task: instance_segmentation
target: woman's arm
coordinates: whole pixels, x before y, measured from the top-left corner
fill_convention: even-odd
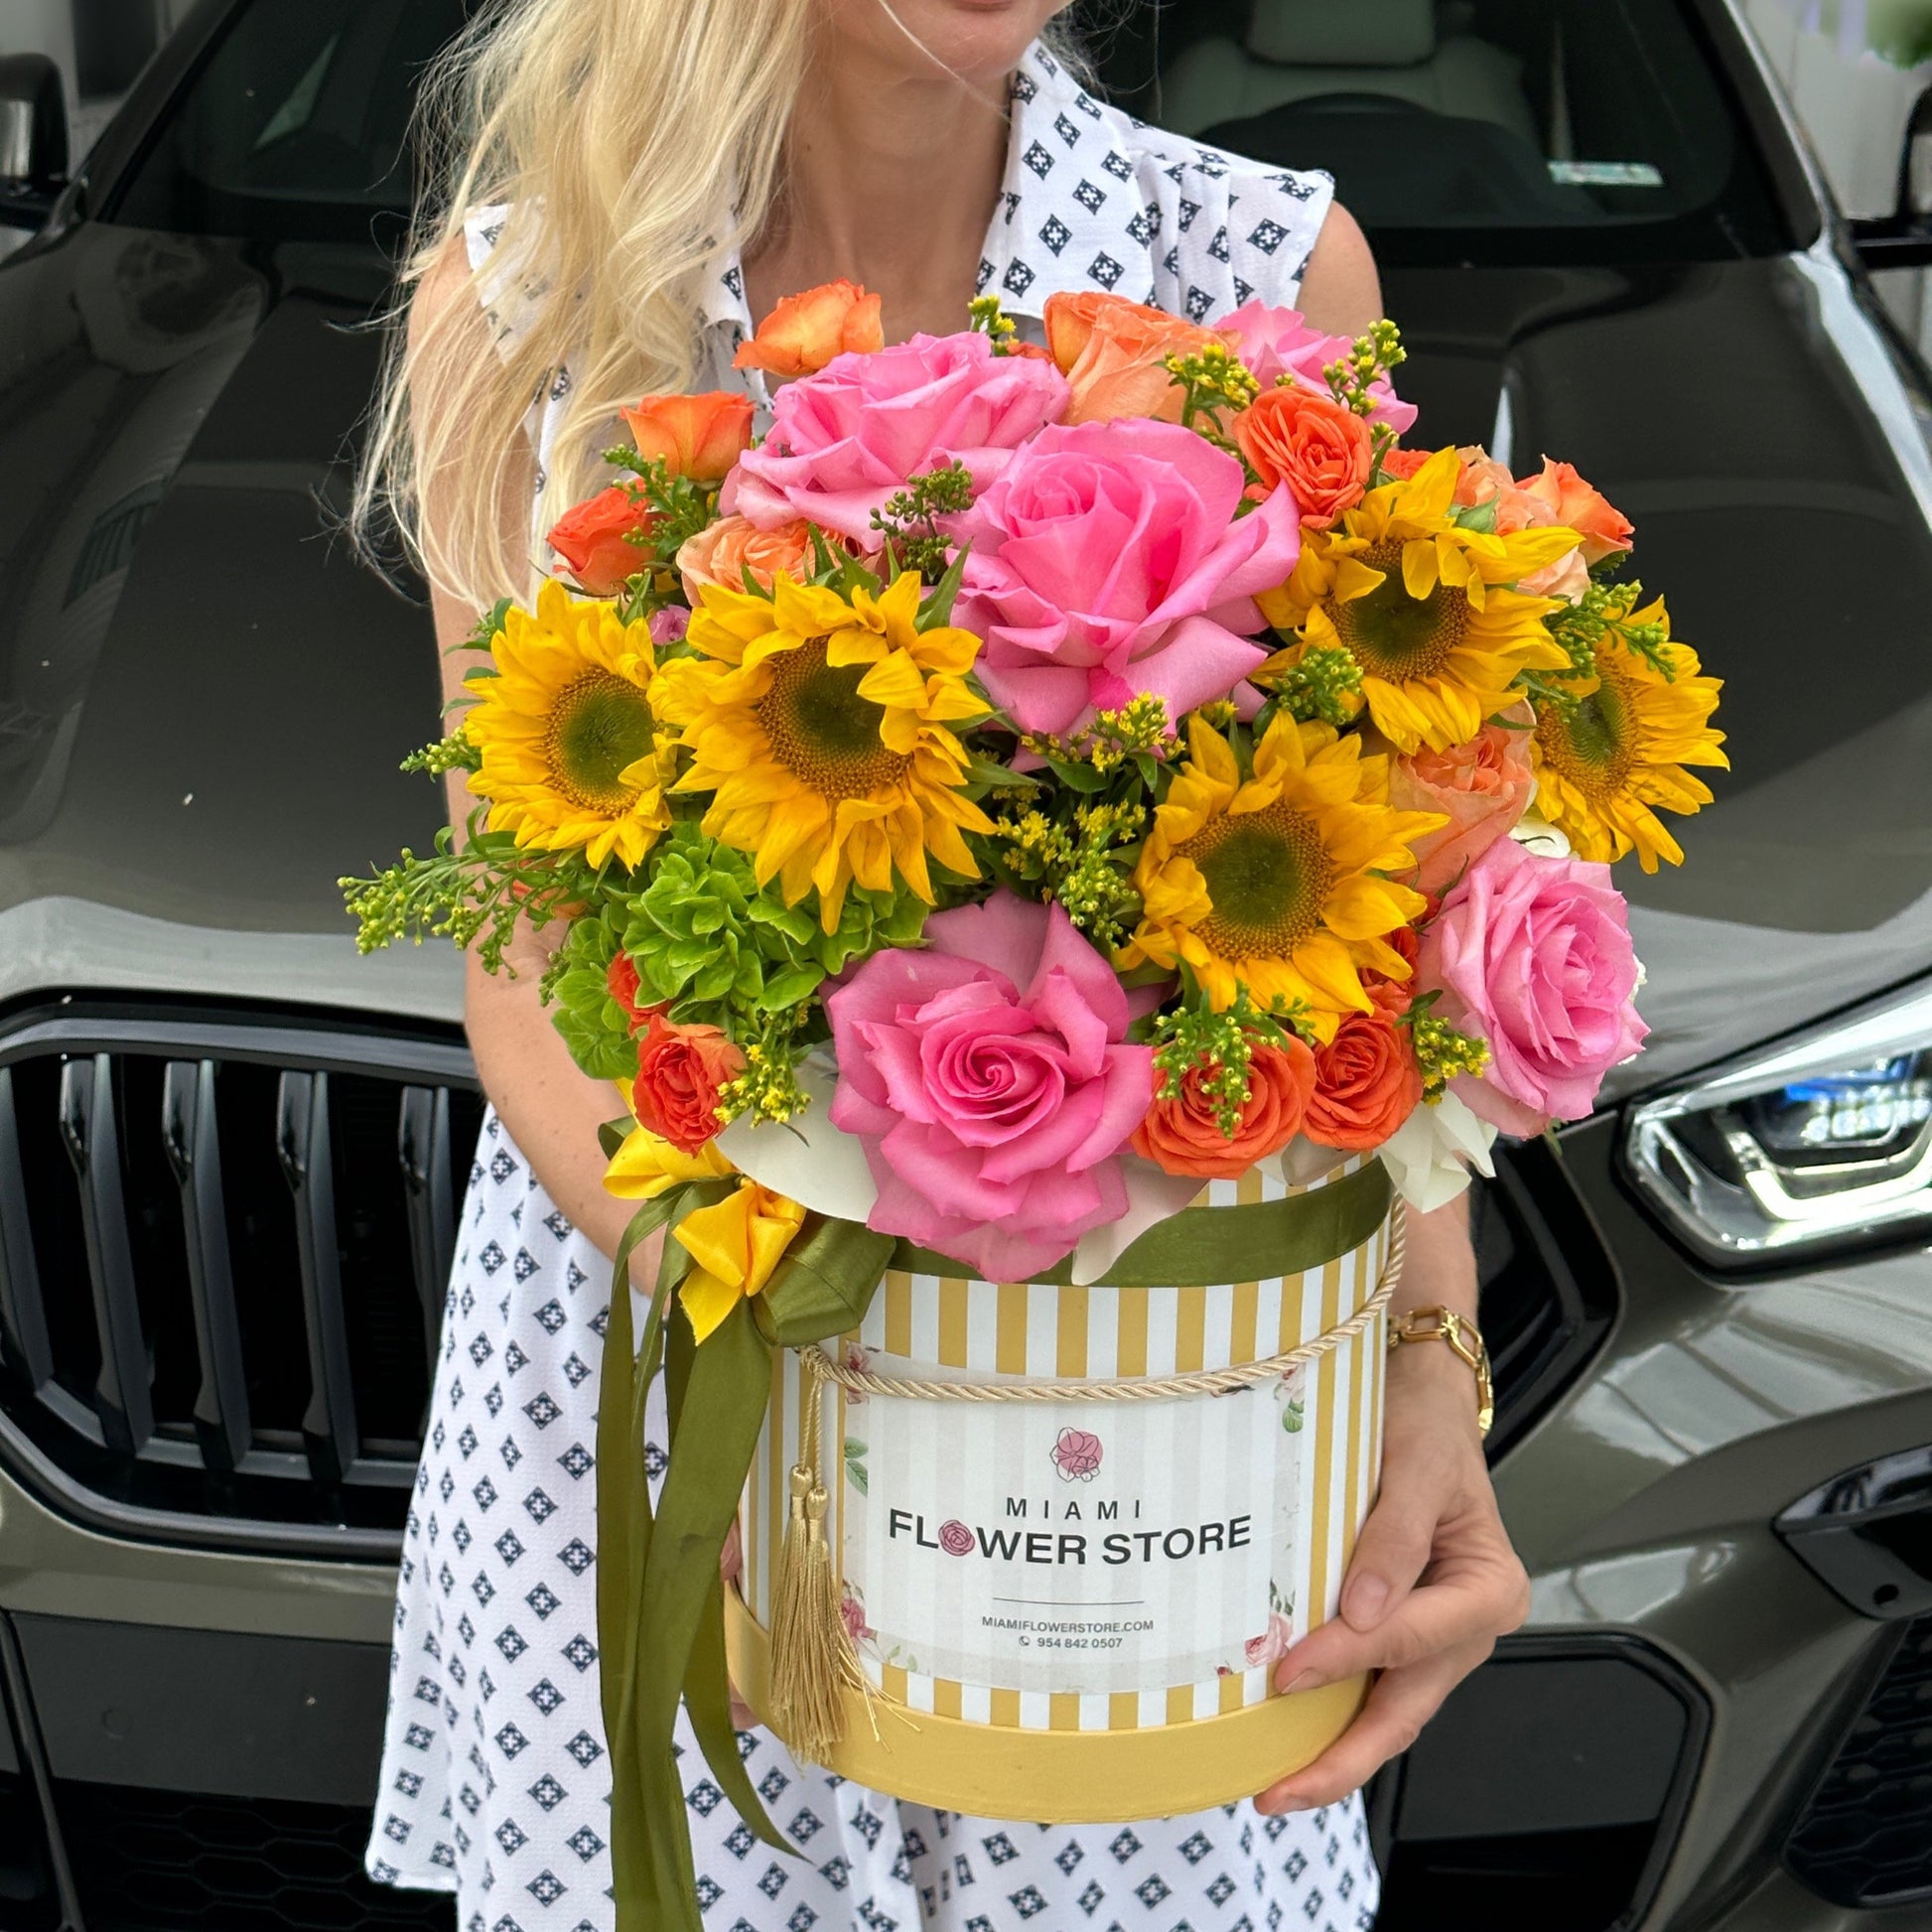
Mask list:
[[[1339,1617],[1311,1633],[1280,1662],[1277,1685],[1298,1692],[1372,1671],[1381,1672],[1356,1723],[1319,1759],[1258,1797],[1258,1808],[1275,1813],[1337,1802],[1410,1744],[1455,1685],[1490,1655],[1496,1638],[1520,1626],[1530,1606],[1527,1577],[1502,1525],[1482,1452],[1473,1375],[1445,1344],[1398,1347],[1389,1357],[1383,1472],[1379,1499],[1362,1532],[1342,1592]],[[1406,1266],[1390,1312],[1440,1305],[1474,1319],[1477,1308],[1477,1278],[1464,1197],[1430,1214],[1410,1214]]]
[[[1376,262],[1359,225],[1347,209],[1336,203],[1326,216],[1304,275],[1298,304],[1308,323],[1329,334],[1354,339],[1386,315]]]
[[[483,971],[473,953],[466,961],[465,1024],[483,1089],[522,1154],[565,1215],[607,1255],[615,1250],[633,1209],[606,1192],[597,1127],[623,1112],[615,1088],[581,1073],[538,1000],[537,985],[547,957],[541,935],[520,934],[507,955],[508,972],[493,976]],[[412,341],[455,303],[476,312],[478,353],[491,353],[460,236],[421,285],[411,311]],[[431,592],[445,705],[464,696],[463,677],[488,658],[463,646],[476,628],[478,613],[439,589]],[[515,555],[527,544],[535,456],[525,449],[504,478],[501,512]],[[475,804],[462,770],[447,778],[450,819],[460,838]],[[434,524],[439,493],[435,477],[421,479],[424,521]]]

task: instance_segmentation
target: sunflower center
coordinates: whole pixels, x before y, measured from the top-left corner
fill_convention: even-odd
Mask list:
[[[831,799],[864,797],[903,779],[911,759],[889,750],[879,737],[887,709],[858,692],[869,665],[830,666],[827,660],[827,639],[818,637],[766,659],[772,674],[769,688],[755,710],[769,740],[772,758],[803,784]]]
[[[1598,689],[1579,702],[1568,716],[1551,709],[1539,718],[1536,736],[1545,759],[1586,796],[1606,796],[1619,791],[1637,759],[1636,722],[1631,697],[1617,673],[1599,670]]]
[[[1305,814],[1279,802],[1257,813],[1217,818],[1177,850],[1199,870],[1211,901],[1211,914],[1196,928],[1203,942],[1222,958],[1288,958],[1319,928],[1321,908],[1334,880],[1334,869],[1316,824]]]
[[[1366,672],[1392,682],[1418,680],[1438,673],[1462,639],[1470,613],[1465,595],[1440,581],[1428,597],[1420,600],[1410,597],[1403,578],[1404,543],[1391,539],[1373,544],[1358,560],[1368,568],[1383,573],[1384,581],[1367,596],[1333,605],[1331,614],[1342,641]]]
[[[629,811],[641,793],[621,781],[624,769],[651,753],[654,743],[653,722],[642,690],[606,669],[592,668],[562,687],[550,710],[546,750],[555,788],[579,808],[612,817]]]

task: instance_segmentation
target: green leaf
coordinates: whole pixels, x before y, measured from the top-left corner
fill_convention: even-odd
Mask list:
[[[960,545],[944,574],[923,601],[915,621],[915,630],[922,632],[949,624],[963,577],[963,572],[970,545]]]
[[[1108,789],[1110,778],[1089,764],[1072,762],[1050,757],[1046,761],[1058,779],[1070,789],[1087,794],[1097,793]]]

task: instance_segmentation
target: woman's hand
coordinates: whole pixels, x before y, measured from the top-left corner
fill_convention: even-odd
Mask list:
[[[1279,1662],[1276,1683],[1283,1691],[1305,1691],[1371,1671],[1381,1672],[1352,1726],[1315,1761],[1257,1796],[1257,1809],[1270,1813],[1328,1805],[1358,1788],[1381,1765],[1410,1746],[1452,1688],[1490,1655],[1496,1638],[1517,1628],[1528,1614],[1528,1579],[1501,1522],[1481,1449],[1471,1372],[1445,1345],[1426,1344],[1395,1349],[1388,1364],[1384,1464],[1379,1500],[1364,1527],[1340,1596],[1340,1616],[1311,1633]]]

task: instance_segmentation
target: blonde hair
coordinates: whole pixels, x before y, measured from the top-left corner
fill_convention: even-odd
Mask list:
[[[784,139],[806,62],[813,0],[497,0],[480,13],[426,74],[416,120],[429,183],[416,214],[349,522],[366,556],[387,548],[375,535],[386,518],[412,562],[436,585],[479,607],[526,591],[531,574],[526,416],[568,358],[571,380],[533,527],[541,530],[586,493],[602,468],[597,435],[641,394],[689,389],[699,347],[698,282],[716,247],[755,235],[778,194]],[[402,327],[425,280],[468,268],[463,228],[475,211],[506,205],[492,264]],[[485,288],[516,317],[516,333],[495,344],[481,299]],[[437,515],[424,518],[422,500],[433,485]]]
[[[477,608],[528,592],[539,565],[531,542],[602,478],[601,437],[640,394],[689,390],[700,350],[700,280],[719,248],[751,242],[778,203],[789,122],[807,67],[816,0],[490,0],[425,74],[414,124],[428,184],[415,215],[365,449],[348,520],[357,548],[380,568],[393,536],[429,581]],[[534,515],[530,516],[528,418],[568,360],[570,378]],[[485,268],[469,270],[464,230],[471,215],[502,204],[504,225]],[[1073,40],[1055,22],[1047,36],[1056,55],[1085,75]],[[416,302],[433,275],[441,301]]]

